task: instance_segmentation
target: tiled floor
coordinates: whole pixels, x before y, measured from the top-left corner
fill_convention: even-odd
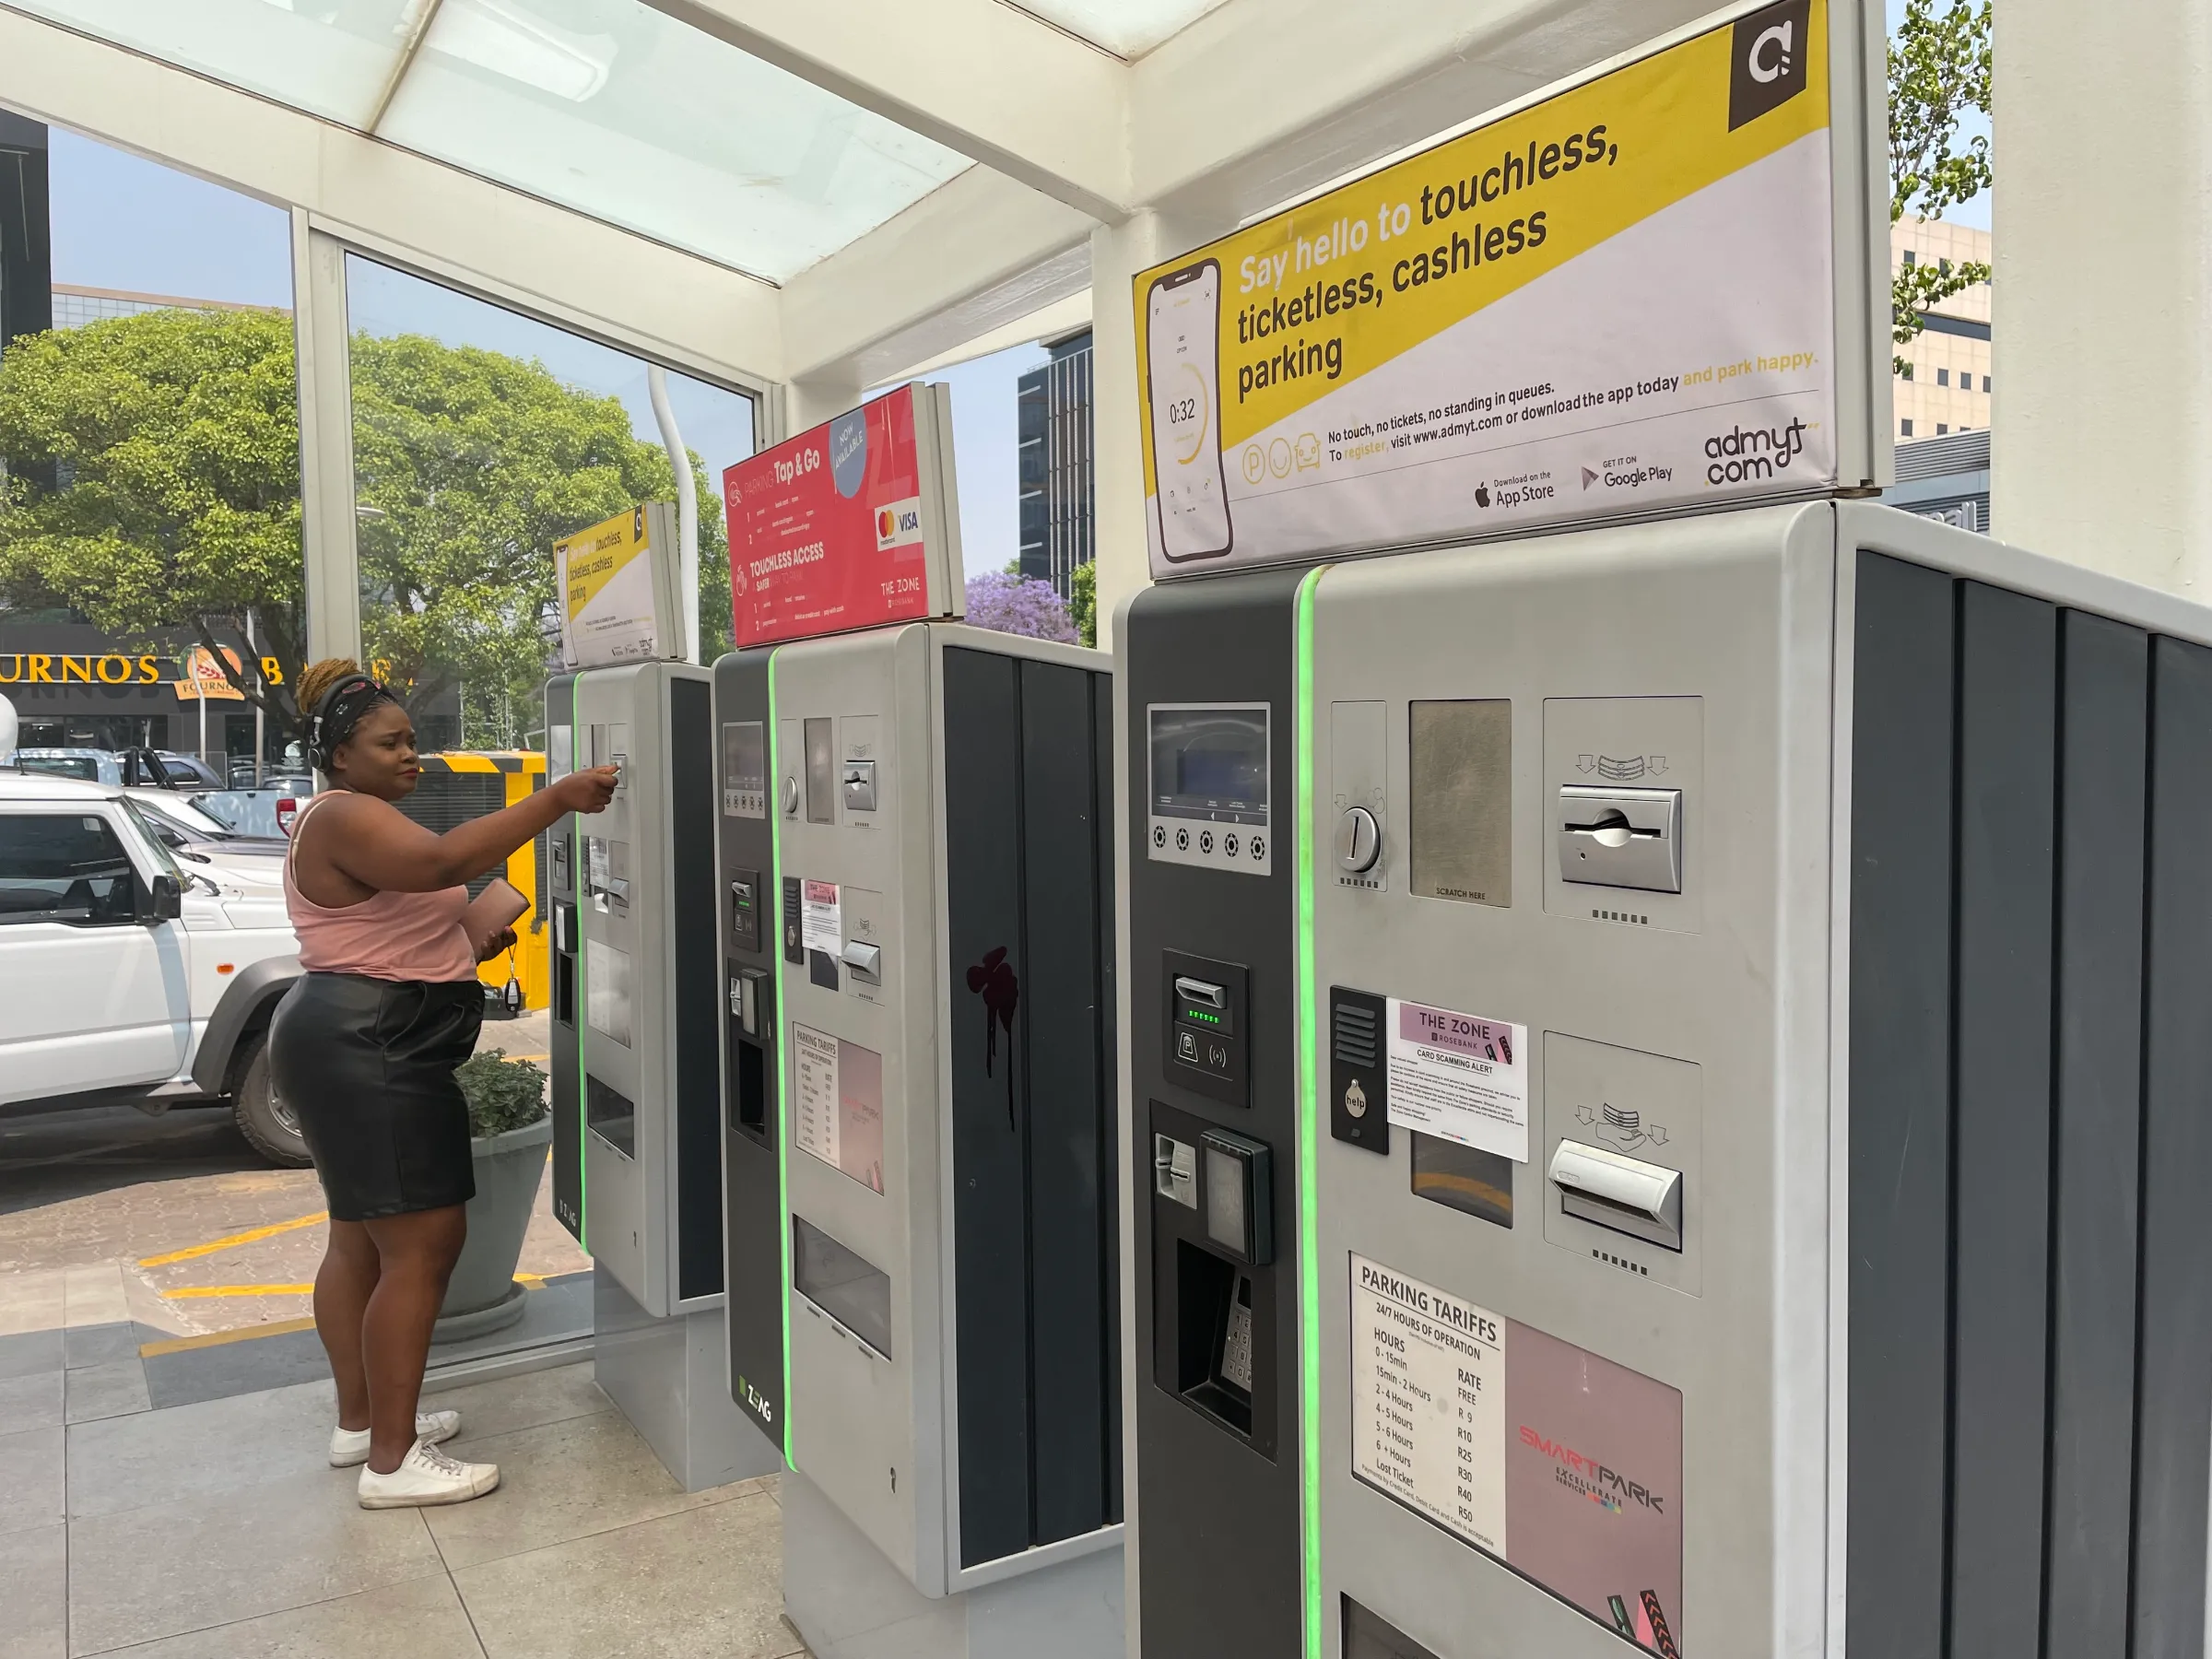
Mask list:
[[[685,1494],[578,1364],[454,1389],[435,1397],[464,1415],[456,1453],[501,1465],[503,1488],[474,1503],[432,1511],[362,1512],[354,1501],[355,1473],[328,1468],[325,1449],[334,1409],[327,1382],[155,1409],[107,1406],[129,1392],[128,1360],[43,1366],[27,1333],[0,1336],[0,1659],[70,1659],[115,1652],[156,1659],[557,1659],[566,1655],[716,1655],[730,1659],[782,1659],[805,1650],[781,1615],[781,1521],[772,1477]]]

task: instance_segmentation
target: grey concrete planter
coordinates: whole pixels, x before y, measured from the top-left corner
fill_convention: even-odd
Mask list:
[[[466,1206],[467,1239],[453,1274],[432,1342],[450,1343],[495,1333],[521,1320],[524,1310],[524,1289],[513,1278],[546,1166],[552,1128],[550,1113],[535,1124],[499,1135],[472,1141],[477,1194]]]

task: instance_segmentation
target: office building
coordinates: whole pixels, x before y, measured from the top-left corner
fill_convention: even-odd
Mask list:
[[[51,253],[48,206],[47,132],[44,125],[0,109],[0,352],[14,337],[51,328]]]
[[[1092,334],[1088,328],[1047,344],[1052,360],[1021,377],[1018,385],[1019,572],[1025,577],[1047,581],[1066,599],[1074,571],[1095,556],[1092,409]]]
[[[1900,441],[1942,437],[1966,430],[1986,430],[1990,423],[1993,383],[1990,283],[1984,279],[1948,297],[1924,315],[1924,331],[1896,353],[1907,367],[1893,382],[1895,432]],[[1945,221],[1907,218],[1891,227],[1892,272],[1917,265],[1991,264],[1993,256],[1991,232]]]
[[[1896,481],[1882,493],[1884,501],[1903,511],[1967,530],[1991,535],[1990,430],[1982,428],[1900,443],[1896,451]]]

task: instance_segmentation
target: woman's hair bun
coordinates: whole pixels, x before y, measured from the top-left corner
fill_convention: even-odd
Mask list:
[[[319,660],[301,671],[297,687],[298,705],[302,716],[312,712],[325,693],[346,677],[361,673],[360,665],[353,659],[332,657]]]

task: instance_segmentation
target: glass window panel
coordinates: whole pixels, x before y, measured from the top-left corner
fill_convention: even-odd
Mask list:
[[[291,698],[303,651],[298,420],[288,216],[282,210],[76,135],[0,112],[0,690],[15,706],[34,769],[134,790],[147,809],[99,819],[13,818],[0,845],[0,924],[41,920],[135,932],[135,881],[124,856],[134,842],[171,872],[162,841],[136,838],[139,823],[199,835],[196,803],[216,796],[273,816],[277,780],[299,724]],[[62,1129],[67,1156],[44,1171],[0,1159],[18,1232],[9,1268],[58,1269],[100,1230],[100,1254],[159,1263],[141,1274],[164,1335],[193,1335],[304,1318],[322,1230],[298,1224],[324,1206],[312,1169],[273,1169],[219,1112],[155,1119],[134,1112],[79,1112]],[[182,986],[121,982],[54,1061],[63,1088],[159,1080],[176,1059],[117,1039],[122,1026],[159,1014]],[[191,947],[244,967],[289,947],[282,935],[230,931],[197,880]],[[226,863],[187,859],[185,867],[240,896],[273,893],[276,861],[233,852]],[[180,1247],[239,1230],[291,1224],[262,1254],[173,1258]],[[227,911],[236,930],[281,926],[282,912],[253,900]],[[0,973],[0,1001],[20,1007],[23,986]],[[190,759],[163,764],[157,771],[130,750]]]
[[[92,759],[97,777],[122,781],[121,751],[136,747],[192,759],[199,780],[250,786],[282,769],[299,724],[289,690],[304,652],[297,419],[288,218],[281,210],[78,136],[9,118],[0,128],[0,250],[16,253],[0,275],[0,687],[18,707],[22,746]]]
[[[357,255],[347,260],[364,653],[405,694],[425,750],[542,747],[542,688],[559,653],[552,547],[562,537],[646,501],[672,500],[674,480],[651,404],[646,362],[602,344]],[[701,660],[728,649],[730,600],[721,473],[754,451],[754,406],[750,396],[669,371],[669,399],[692,465],[700,532]]]
[[[631,0],[446,0],[380,129],[380,135],[504,183],[778,282],[881,224],[970,165],[964,157]]]
[[[398,59],[414,10],[423,0],[11,0],[15,9],[40,16],[340,123],[364,124]]]
[[[1127,60],[1142,55],[1215,8],[1223,0],[1008,0],[1009,4]]]

